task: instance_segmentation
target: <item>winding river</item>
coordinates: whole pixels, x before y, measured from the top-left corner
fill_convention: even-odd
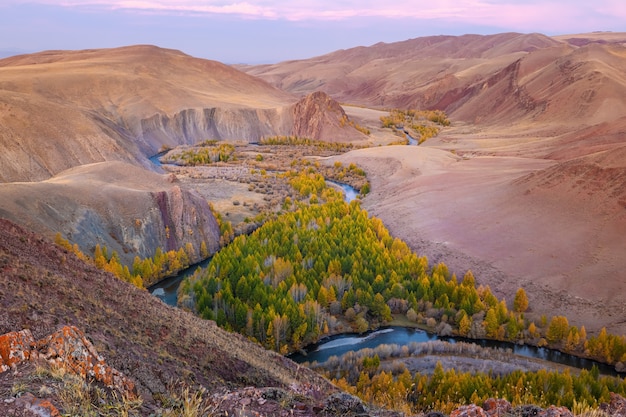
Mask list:
[[[589,369],[596,365],[602,374],[620,376],[624,374],[618,374],[612,366],[560,352],[555,350],[506,342],[446,337],[442,337],[421,330],[401,327],[390,327],[361,335],[347,334],[333,336],[323,339],[318,343],[305,348],[305,353],[294,353],[288,357],[298,363],[318,361],[323,362],[332,356],[339,356],[350,351],[354,351],[365,348],[374,348],[383,344],[394,344],[403,345],[413,342],[425,342],[439,340],[447,341],[453,343],[460,341],[477,344],[483,347],[500,348],[510,350],[517,355],[544,360],[581,369]],[[213,257],[209,258],[182,271],[175,276],[166,279],[148,288],[151,294],[157,297],[167,304],[173,306],[177,306],[177,293],[180,283],[187,277],[191,276],[200,268],[206,268]],[[358,193],[354,188],[346,184],[329,181],[344,190],[345,200],[349,202],[356,198]],[[162,165],[158,159],[163,154],[158,154],[149,159],[156,165]],[[418,142],[408,136],[410,141]]]
[[[361,335],[347,334],[328,337],[320,342],[305,349],[305,353],[294,353],[288,357],[298,363],[311,362],[324,362],[332,356],[340,356],[350,351],[354,351],[366,348],[375,348],[384,344],[391,344],[404,345],[414,342],[420,343],[439,340],[451,343],[464,342],[476,344],[482,347],[504,349],[520,356],[543,360],[580,369],[590,369],[595,365],[601,373],[606,375],[623,376],[615,371],[614,367],[591,360],[574,356],[552,349],[491,340],[477,339],[468,339],[457,337],[443,337],[422,330],[402,327],[390,327]]]

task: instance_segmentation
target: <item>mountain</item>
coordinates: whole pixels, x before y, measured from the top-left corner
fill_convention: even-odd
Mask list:
[[[219,240],[217,225],[207,203],[200,196],[171,183],[172,179],[142,171],[158,169],[148,158],[163,149],[183,144],[194,144],[207,139],[231,139],[257,141],[263,136],[299,135],[331,141],[362,141],[367,137],[345,122],[347,118],[342,108],[325,94],[320,93],[299,99],[257,78],[215,61],[194,58],[177,51],[141,45],[110,49],[67,51],[51,51],[0,59],[0,148],[0,214],[50,237],[58,232],[91,255],[97,242],[116,252],[129,265],[135,256],[152,257],[157,249],[177,250],[190,242],[194,248],[193,261],[199,260],[202,241],[213,253]]]
[[[310,59],[239,68],[285,90],[299,95],[320,89],[341,102],[378,108],[444,109],[455,122],[492,127],[508,126],[519,135],[530,130],[543,137],[553,137],[608,123],[602,139],[603,150],[621,141],[619,134],[624,125],[626,82],[624,71],[626,60],[623,50],[626,39],[626,34],[605,33],[557,37],[553,38],[539,34],[504,33],[492,35],[437,36],[418,38],[400,42],[347,49]],[[560,149],[569,139],[547,141],[541,144],[543,156]]]
[[[0,180],[5,182],[42,180],[74,166],[103,161],[118,160],[151,167],[147,157],[155,154],[164,147],[195,143],[208,139],[231,139],[256,141],[263,136],[292,134],[297,97],[277,89],[257,78],[215,61],[194,58],[178,51],[141,45],[110,49],[67,51],[49,51],[0,59],[0,141],[5,150],[0,157]],[[340,140],[345,137],[363,140],[364,136],[350,126],[333,128],[333,136]]]

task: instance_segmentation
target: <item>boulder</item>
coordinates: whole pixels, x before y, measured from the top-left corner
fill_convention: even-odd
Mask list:
[[[543,417],[574,417],[573,413],[567,408],[562,406],[559,407],[552,405],[539,413],[538,416]]]
[[[56,332],[38,341],[34,340],[30,330],[23,330],[16,332],[11,332],[0,336],[0,373],[29,361],[43,360],[52,366],[64,368],[82,377],[88,381],[96,381],[130,398],[134,398],[138,395],[133,381],[126,377],[119,371],[107,365],[104,359],[98,353],[93,345],[81,331],[73,326],[65,326]]]
[[[505,399],[501,399],[489,398],[483,404],[483,408],[489,417],[499,417],[507,415],[511,411],[512,407],[509,401]]]
[[[489,416],[482,407],[472,404],[468,405],[464,405],[456,409],[451,412],[450,417],[487,417]]]
[[[31,356],[31,350],[35,342],[30,330],[25,329],[20,331],[7,333],[0,336],[0,373],[8,370],[19,364],[29,360]]]
[[[610,402],[601,404],[600,409],[611,416],[616,417],[626,417],[626,399],[619,395],[614,393],[610,393]]]

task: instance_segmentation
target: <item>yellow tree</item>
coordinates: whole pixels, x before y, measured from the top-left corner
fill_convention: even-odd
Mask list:
[[[527,310],[529,302],[526,294],[524,289],[520,287],[517,291],[515,295],[514,302],[514,311],[519,313],[524,312]]]

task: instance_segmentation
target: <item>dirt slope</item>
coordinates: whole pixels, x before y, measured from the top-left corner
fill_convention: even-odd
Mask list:
[[[332,386],[310,370],[301,367],[279,355],[251,343],[241,336],[224,331],[211,322],[200,319],[187,312],[165,305],[146,291],[140,290],[84,263],[37,235],[31,233],[5,220],[0,220],[0,307],[0,334],[29,327],[36,339],[51,333],[64,325],[73,325],[85,332],[108,363],[133,379],[144,401],[143,415],[149,414],[157,399],[155,395],[164,392],[167,384],[177,380],[187,381],[190,385],[201,384],[214,393],[251,386],[256,387],[274,386],[296,393],[308,402],[316,401],[334,390]],[[0,379],[13,378],[13,372],[0,374]]]
[[[353,151],[338,158],[345,163],[356,162],[366,170],[373,190],[362,202],[364,208],[384,221],[394,235],[403,239],[420,254],[426,255],[431,263],[444,262],[460,277],[471,268],[479,284],[488,285],[500,296],[511,302],[518,287],[523,287],[528,293],[532,310],[528,315],[538,319],[540,315],[566,315],[572,324],[583,325],[592,333],[604,326],[616,334],[626,334],[626,312],[622,296],[626,288],[626,259],[623,255],[623,237],[626,233],[626,215],[624,193],[626,177],[623,154],[603,153],[590,158],[560,163],[532,158],[479,156],[462,158],[440,149],[400,146],[392,146]]]
[[[160,175],[126,163],[113,161],[85,165],[67,170],[46,181],[0,184],[0,218],[10,219],[52,239],[57,232],[80,247],[83,252],[91,255],[97,243],[117,252],[124,263],[131,265],[136,254],[143,258],[152,257],[159,246],[164,251],[177,250],[190,242],[194,249],[191,261],[196,262],[201,259],[200,249],[203,241],[212,254],[219,248],[219,228],[206,200],[196,193],[182,188],[174,176]]]

